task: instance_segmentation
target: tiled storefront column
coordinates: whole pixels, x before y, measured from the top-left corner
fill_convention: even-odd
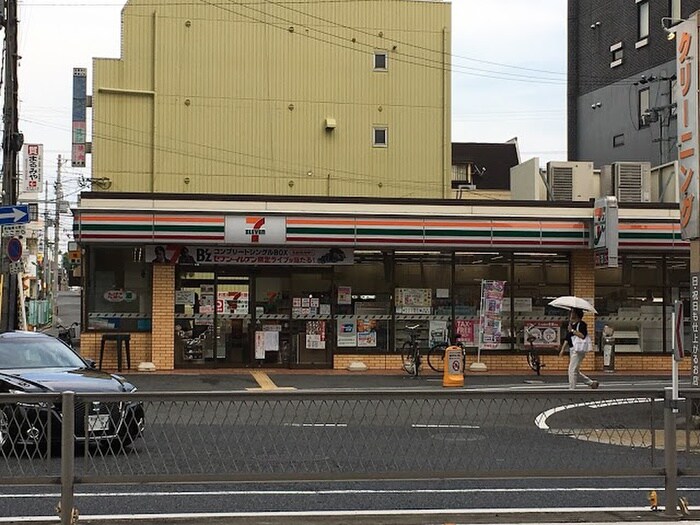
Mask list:
[[[593,304],[595,296],[595,271],[594,258],[592,250],[574,250],[571,255],[571,273],[572,295],[585,299]],[[587,324],[588,328],[588,332],[595,346],[595,314],[591,313],[584,313],[584,320]],[[594,352],[584,360],[582,367],[584,369],[591,370],[595,368],[595,361]]]
[[[166,264],[153,264],[153,282],[152,291],[153,295],[152,308],[152,360],[157,370],[172,370],[174,366],[174,324],[175,266]]]

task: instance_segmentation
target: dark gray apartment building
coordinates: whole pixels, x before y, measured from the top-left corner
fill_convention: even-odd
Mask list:
[[[676,80],[675,43],[663,26],[670,27],[700,8],[700,0],[568,0],[568,156],[570,160],[591,161],[598,167],[618,161],[648,161],[654,167],[677,159],[675,98],[673,94]]]

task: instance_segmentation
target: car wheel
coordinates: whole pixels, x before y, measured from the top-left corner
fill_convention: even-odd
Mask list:
[[[0,411],[0,450],[5,451],[9,449],[11,444],[10,436],[9,431],[9,419],[4,409]]]
[[[145,425],[145,417],[143,408],[139,406],[127,412],[125,418],[119,437],[119,441],[123,447],[131,447],[136,440],[142,436]]]

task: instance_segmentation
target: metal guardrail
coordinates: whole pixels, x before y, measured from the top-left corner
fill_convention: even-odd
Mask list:
[[[700,434],[695,423],[700,410],[700,393],[688,393],[678,408],[658,390],[632,392],[628,390],[571,392],[565,390],[528,392],[496,391],[370,391],[201,392],[175,393],[0,395],[0,484],[61,484],[63,509],[72,509],[74,483],[106,483],[408,479],[570,477],[665,475],[670,501],[676,501],[674,488],[678,475],[700,475]],[[141,429],[140,409],[145,415],[145,430]],[[70,523],[70,516],[62,513],[62,523]]]

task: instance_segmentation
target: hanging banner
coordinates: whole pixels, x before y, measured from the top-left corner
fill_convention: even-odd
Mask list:
[[[481,300],[480,321],[481,327],[479,341],[479,348],[492,349],[497,348],[500,343],[502,334],[502,316],[503,298],[506,281],[492,281],[482,280],[481,293]]]
[[[24,147],[24,164],[22,192],[27,193],[40,193],[42,188],[43,174],[43,145],[39,144],[26,144]]]
[[[700,272],[692,272],[690,275],[690,329],[691,371],[691,386],[695,388],[700,387]]]
[[[146,262],[176,264],[201,264],[266,266],[271,265],[284,265],[291,266],[298,265],[313,266],[350,265],[354,264],[354,253],[353,249],[329,248],[275,247],[254,247],[250,248],[221,246],[201,247],[189,247],[181,245],[155,245],[145,247],[145,258]]]

